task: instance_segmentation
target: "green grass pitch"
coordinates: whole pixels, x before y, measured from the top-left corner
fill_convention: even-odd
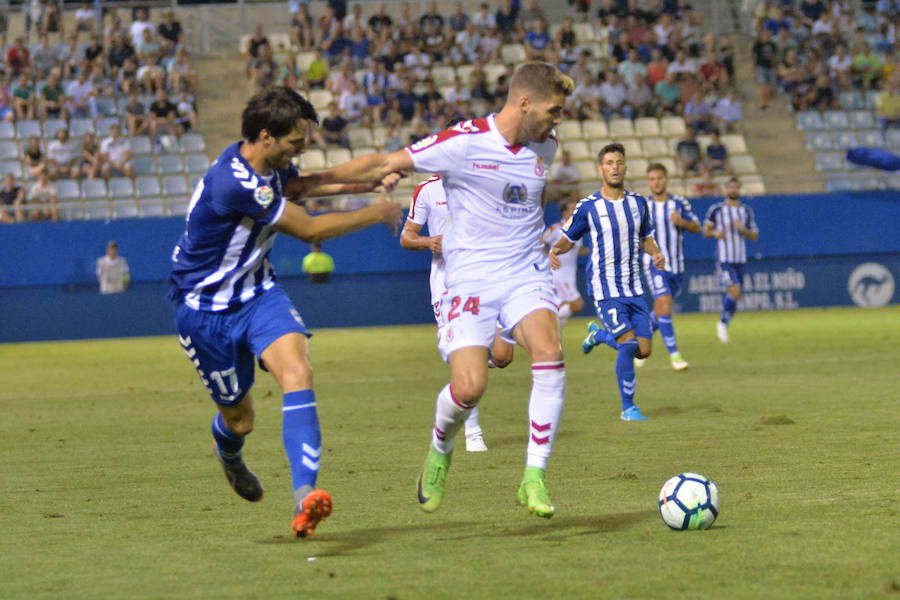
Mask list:
[[[568,401],[547,477],[557,513],[551,521],[533,517],[515,503],[527,436],[528,361],[521,350],[508,370],[492,371],[481,418],[490,452],[467,455],[460,437],[443,508],[428,516],[416,507],[415,481],[427,448],[435,395],[449,374],[435,351],[433,326],[318,331],[311,344],[325,448],[319,483],[334,497],[335,511],[309,541],[288,536],[292,507],[289,471],[281,444],[280,395],[271,376],[257,371],[256,399],[257,427],[245,447],[245,457],[267,488],[263,502],[247,504],[230,491],[211,450],[209,424],[214,408],[174,337],[9,345],[1,346],[0,435],[0,599],[249,598],[497,599],[510,598],[900,598],[900,310],[895,306],[876,310],[839,309],[737,314],[728,346],[715,340],[714,315],[683,315],[674,319],[681,349],[691,366],[685,374],[671,371],[658,336],[654,354],[638,372],[637,400],[650,422],[621,423],[612,351],[602,346],[586,357],[579,350],[586,320],[574,319],[565,330]],[[703,473],[719,484],[722,514],[709,531],[673,532],[663,525],[656,508],[658,489],[669,476],[688,470]]]

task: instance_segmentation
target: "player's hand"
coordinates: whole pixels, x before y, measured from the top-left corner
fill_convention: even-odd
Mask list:
[[[725,239],[726,235],[726,233],[724,229],[716,229],[718,230],[714,230],[714,237],[717,239]]]
[[[379,222],[386,224],[391,228],[393,236],[398,233],[402,219],[402,211],[399,205],[388,198],[386,190],[382,190],[377,201],[374,205],[379,211],[380,217]]]
[[[677,226],[681,226],[681,218],[678,212],[677,211],[673,211],[670,215],[669,217],[671,222]]]
[[[428,244],[428,248],[436,255],[440,255],[442,248],[442,235],[437,235],[429,238]]]
[[[559,248],[553,246],[550,250],[548,254],[550,265],[552,270],[557,270],[561,265],[561,261],[558,255]]]
[[[375,189],[380,192],[385,192],[389,193],[394,190],[399,181],[407,176],[405,172],[397,171],[390,173],[383,178],[380,183]]]
[[[656,269],[660,270],[664,270],[665,266],[665,256],[660,252],[658,252],[652,256],[653,263]]]

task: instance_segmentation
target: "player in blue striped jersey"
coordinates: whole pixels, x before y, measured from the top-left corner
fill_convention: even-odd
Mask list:
[[[644,264],[654,301],[652,316],[654,331],[658,328],[670,357],[670,362],[674,370],[680,371],[688,368],[688,363],[684,360],[679,351],[672,321],[672,308],[673,298],[679,294],[684,264],[683,235],[685,231],[693,233],[700,233],[701,229],[698,218],[694,213],[688,200],[667,191],[667,168],[659,163],[651,163],[647,169],[648,181],[652,200],[649,204],[655,229],[654,237],[667,262],[664,269],[656,269],[652,264],[648,255],[644,255]]]
[[[372,191],[374,184],[339,185],[359,180],[360,164],[356,161],[302,177],[290,161],[305,149],[317,116],[310,102],[287,88],[277,87],[264,90],[250,99],[242,115],[242,140],[227,148],[199,182],[190,202],[185,231],[173,251],[170,298],[176,302],[176,328],[181,344],[219,409],[212,423],[215,452],[234,491],[248,501],[259,501],[264,493],[256,476],[246,467],[241,452],[245,436],[253,430],[254,412],[250,389],[254,380],[254,358],[275,377],[283,391],[283,440],[292,471],[295,507],[292,531],[301,538],[312,534],[318,523],[332,512],[329,493],[315,488],[321,452],[321,439],[307,346],[308,331],[298,311],[277,284],[269,255],[277,231],[307,242],[321,241],[379,223],[399,226],[401,211],[396,204],[383,201],[357,211],[311,216],[293,202],[309,196]],[[390,188],[399,176],[392,173],[381,182]]]
[[[611,143],[600,150],[598,170],[603,183],[601,189],[578,203],[575,212],[563,228],[563,237],[549,250],[551,267],[557,269],[561,264],[559,256],[571,250],[579,239],[588,235],[591,248],[587,268],[588,287],[603,329],[593,322],[583,349],[586,353],[599,343],[604,342],[619,351],[615,369],[622,402],[621,419],[628,421],[647,420],[634,403],[635,385],[634,358],[647,358],[651,354],[652,324],[642,292],[640,250],[650,255],[656,269],[665,268],[665,258],[653,240],[653,227],[647,200],[642,196],[627,191],[623,185],[626,173],[625,150],[621,144]]]
[[[753,211],[750,207],[740,201],[740,181],[736,178],[731,178],[726,185],[726,197],[724,201],[712,205],[707,212],[703,226],[704,237],[717,239],[716,257],[718,278],[725,291],[720,319],[717,323],[717,336],[722,343],[729,342],[728,326],[737,309],[737,303],[740,298],[744,266],[747,260],[746,240],[753,242],[757,241],[759,234]]]

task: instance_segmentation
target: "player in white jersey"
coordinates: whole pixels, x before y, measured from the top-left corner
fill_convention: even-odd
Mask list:
[[[579,202],[573,215],[563,228],[563,236],[550,251],[551,266],[556,269],[561,265],[561,256],[573,249],[576,241],[588,234],[591,240],[591,250],[588,265],[588,284],[602,328],[595,323],[590,323],[589,334],[582,349],[586,354],[602,341],[618,351],[615,369],[622,403],[621,419],[627,421],[647,420],[633,401],[636,383],[634,359],[649,357],[652,346],[652,329],[641,283],[640,251],[650,255],[657,270],[665,268],[665,258],[653,240],[653,227],[646,198],[625,190],[624,181],[626,173],[625,150],[621,144],[611,142],[599,151],[599,170],[603,184],[600,190]]]
[[[441,252],[442,235],[447,214],[447,200],[440,175],[435,175],[420,183],[414,191],[407,220],[402,231],[400,242],[402,247],[411,250],[430,250],[432,254],[430,277],[431,302],[438,327],[438,342],[443,339],[445,322],[442,318],[441,304],[446,291],[444,275],[444,262]],[[466,451],[478,452],[488,450],[479,421],[479,408],[475,406],[465,421]],[[495,338],[491,353],[491,366],[505,368],[513,359],[513,345],[503,340],[499,332]],[[429,236],[419,235],[423,226],[427,227]],[[454,125],[457,121],[449,124]]]
[[[660,163],[652,163],[647,167],[648,182],[651,193],[650,208],[655,230],[654,236],[658,246],[666,259],[666,267],[661,271],[654,267],[648,255],[643,256],[646,276],[654,298],[653,311],[651,315],[654,331],[658,329],[669,354],[670,364],[675,371],[685,370],[689,366],[679,352],[672,321],[672,308],[673,298],[679,294],[684,266],[683,232],[699,233],[701,228],[699,221],[686,198],[672,194],[667,191],[667,168]],[[635,366],[640,366],[643,359],[636,359]]]
[[[587,250],[579,240],[576,244],[578,251],[562,255],[560,268],[552,271],[553,282],[560,301],[558,314],[561,331],[568,318],[582,310],[584,306],[584,302],[577,288],[577,260],[579,255],[588,254]],[[575,201],[571,199],[565,199],[560,202],[561,221],[548,226],[541,237],[548,251],[562,236],[562,231],[565,224],[572,215],[575,207]]]
[[[726,201],[713,204],[708,210],[703,226],[704,237],[717,239],[717,271],[721,285],[725,290],[720,319],[717,323],[717,338],[724,343],[729,342],[728,326],[737,309],[737,303],[741,296],[743,271],[746,260],[746,240],[753,242],[757,241],[759,234],[752,209],[740,201],[740,181],[736,178],[731,178],[726,185]]]
[[[458,124],[398,152],[383,155],[378,174],[411,169],[441,175],[448,199],[449,219],[442,241],[447,288],[447,325],[440,349],[451,365],[451,382],[438,395],[432,439],[417,490],[421,507],[427,512],[435,511],[442,502],[455,436],[469,412],[477,405],[487,386],[489,349],[495,336],[497,324],[531,355],[533,384],[529,402],[529,437],[526,468],[517,498],[531,513],[548,518],[555,512],[546,487],[545,472],[565,400],[565,373],[558,328],[557,300],[540,238],[543,227],[544,188],[558,144],[551,130],[562,121],[566,97],[575,88],[572,80],[550,64],[533,62],[520,65],[511,79],[506,103],[498,114]],[[363,168],[359,177],[372,177]]]

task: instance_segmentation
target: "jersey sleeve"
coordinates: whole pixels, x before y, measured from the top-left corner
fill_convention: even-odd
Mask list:
[[[747,217],[744,226],[754,232],[758,232],[758,228],[756,223],[754,211],[748,206],[746,207],[747,213]]]
[[[248,217],[261,224],[266,225],[275,224],[283,213],[285,201],[281,193],[276,192],[272,185],[279,176],[277,172],[269,182],[249,171],[240,161],[235,160],[216,170],[213,179],[210,200],[211,205],[216,214],[224,218],[239,218]]]
[[[708,210],[705,217],[704,225],[708,224],[712,227],[716,227],[716,217],[720,207],[718,204],[713,204]]]
[[[679,206],[679,210],[680,214],[683,219],[699,223],[699,220],[697,216],[693,211],[692,207],[689,200],[685,198],[678,198]]]
[[[466,135],[455,132],[451,129],[433,135],[423,139],[406,148],[411,157],[415,171],[436,173],[445,176],[455,168],[465,164],[465,155],[468,145]]]
[[[640,196],[640,203],[642,208],[641,213],[641,218],[639,232],[640,239],[643,240],[649,237],[653,236],[655,230],[651,213],[647,200]]]
[[[578,241],[584,236],[588,229],[588,224],[589,202],[584,199],[577,204],[573,214],[563,226],[562,233],[569,241],[574,242]]]
[[[428,179],[417,186],[413,193],[408,214],[408,221],[420,225],[426,225],[432,204],[432,188],[435,184],[436,179]]]

